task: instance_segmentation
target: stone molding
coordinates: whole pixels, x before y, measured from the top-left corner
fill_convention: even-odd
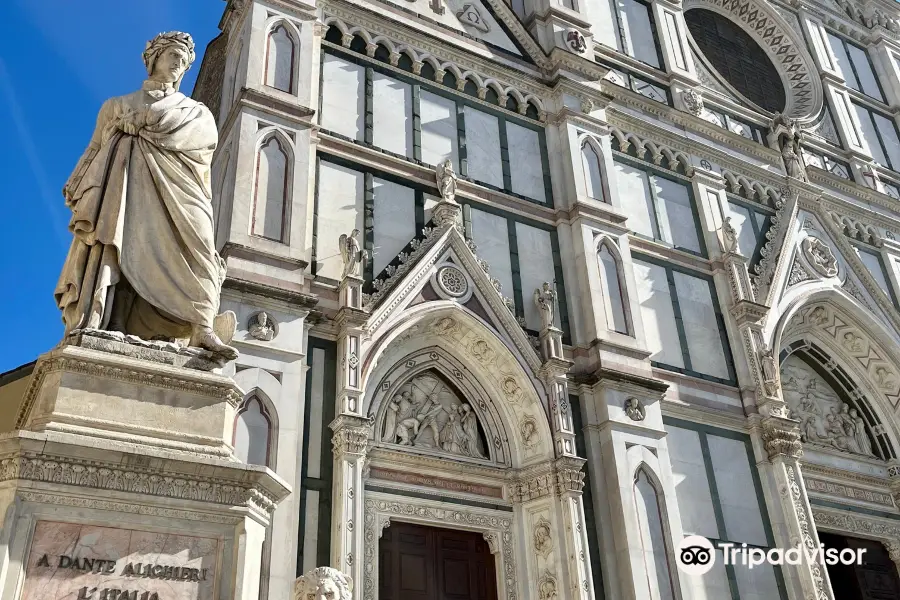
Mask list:
[[[68,371],[93,377],[125,382],[131,384],[167,389],[223,399],[236,408],[242,400],[242,396],[232,381],[217,375],[199,375],[199,372],[151,363],[142,364],[141,360],[127,359],[97,351],[90,351],[72,347],[66,347],[40,359],[24,396],[15,426],[16,430],[24,428],[45,378],[50,374],[61,371]],[[64,352],[70,356],[53,354],[57,352]],[[114,358],[116,364],[106,364]]]
[[[49,455],[35,456],[32,452],[20,451],[0,459],[0,482],[20,480],[82,487],[190,501],[205,502],[223,505],[248,507],[270,516],[280,500],[256,486],[247,484],[247,480],[210,477],[173,471],[169,469],[142,468],[137,466],[123,467],[121,463],[117,463]]]
[[[844,500],[848,499],[876,504],[892,509],[895,507],[891,494],[856,487],[837,482],[823,480],[811,477],[805,473],[803,479],[807,491]]]
[[[788,323],[781,337],[787,342],[811,331],[821,338],[834,343],[835,347],[841,348],[841,340],[848,332],[863,341],[865,352],[844,352],[847,361],[853,363],[868,376],[876,389],[883,395],[888,407],[895,408],[900,404],[900,375],[894,371],[895,362],[878,341],[870,336],[854,319],[843,311],[838,312],[826,304],[818,303],[804,308],[797,312]]]
[[[142,515],[146,516],[224,524],[238,524],[243,516],[236,514],[217,514],[206,512],[172,509],[151,505],[71,496],[66,494],[59,494],[29,491],[18,491],[17,495],[22,501],[40,504],[50,504],[54,505]]]
[[[835,509],[815,507],[812,511],[814,521],[817,527],[827,530],[858,536],[877,539],[885,543],[891,553],[891,559],[897,561],[900,557],[900,553],[895,554],[895,551],[900,550],[900,522],[848,512]]]

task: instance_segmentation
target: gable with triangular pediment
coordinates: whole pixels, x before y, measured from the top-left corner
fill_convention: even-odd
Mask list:
[[[857,247],[830,222],[809,211],[800,210],[777,260],[784,261],[777,283],[778,288],[771,297],[777,299],[776,306],[785,307],[804,302],[810,296],[828,291],[835,291],[847,297],[862,310],[866,310],[885,327],[894,332],[894,336],[900,336],[900,317],[884,282],[879,281],[872,265],[868,265],[864,253],[871,252],[870,249]]]
[[[503,296],[499,282],[489,275],[489,266],[475,255],[472,244],[466,241],[459,229],[452,225],[438,228],[426,228],[426,236],[421,240],[415,240],[414,250],[392,274],[372,295],[367,296],[366,307],[371,313],[365,328],[376,338],[380,331],[388,330],[404,319],[406,310],[430,302],[452,302],[495,331],[499,339],[511,349],[515,349],[518,359],[537,371],[540,361],[535,348],[536,341],[524,331],[511,310],[511,301]]]

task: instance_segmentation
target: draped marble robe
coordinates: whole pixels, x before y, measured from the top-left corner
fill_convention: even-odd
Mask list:
[[[211,160],[219,138],[213,116],[205,106],[167,86],[148,80],[140,91],[104,102],[91,143],[63,190],[73,214],[69,226],[74,238],[55,292],[67,332],[81,328],[117,329],[147,339],[156,337],[189,339],[192,324],[211,326],[218,310],[220,289],[225,273],[224,262],[215,250],[210,179]],[[124,134],[116,125],[128,112],[147,109],[146,125],[135,135]]]

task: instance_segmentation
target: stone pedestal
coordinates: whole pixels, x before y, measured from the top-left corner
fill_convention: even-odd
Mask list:
[[[57,349],[40,358],[22,404],[16,431],[0,436],[0,598],[15,600],[50,598],[81,600],[258,600],[262,547],[273,509],[291,490],[268,468],[242,464],[233,455],[231,443],[236,407],[243,394],[230,378],[176,364],[181,360],[136,350],[133,344],[111,340],[99,345],[94,338]]]

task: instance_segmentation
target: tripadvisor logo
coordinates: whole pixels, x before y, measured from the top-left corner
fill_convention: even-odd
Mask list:
[[[703,575],[711,570],[719,557],[724,565],[742,565],[751,569],[765,564],[772,565],[782,565],[817,564],[830,566],[839,565],[862,565],[865,549],[849,549],[825,548],[823,544],[811,549],[801,544],[789,549],[773,548],[769,549],[750,547],[745,543],[740,545],[729,542],[719,542],[714,546],[710,540],[701,536],[689,536],[683,539],[676,551],[676,562],[682,571],[691,575]]]

